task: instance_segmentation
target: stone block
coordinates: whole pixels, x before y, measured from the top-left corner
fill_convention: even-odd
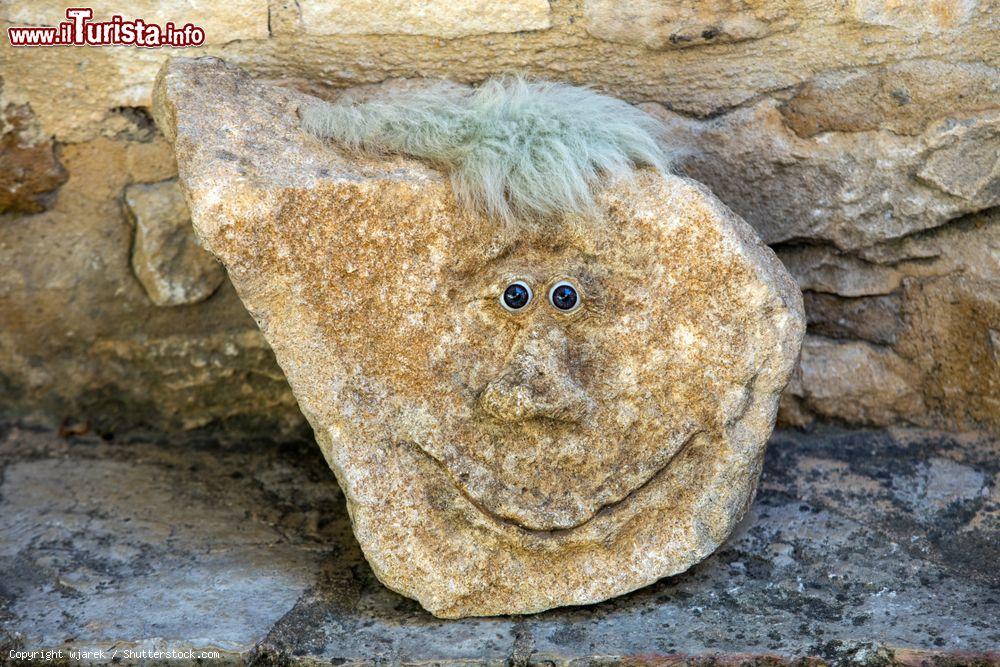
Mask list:
[[[360,35],[394,34],[423,35],[450,39],[464,36],[494,33],[505,33],[546,29],[551,26],[549,0],[514,0],[507,2],[497,2],[490,0],[422,0],[415,2],[400,0],[387,0],[375,3],[364,0],[298,0],[303,28],[306,33],[318,35]]]
[[[124,198],[129,214],[135,225],[135,239],[132,254],[132,267],[151,300],[158,306],[172,306],[198,303],[212,295],[224,279],[223,270],[210,254],[199,247],[190,227],[190,219],[182,192],[176,181],[165,181],[158,183],[129,185],[125,190]]]

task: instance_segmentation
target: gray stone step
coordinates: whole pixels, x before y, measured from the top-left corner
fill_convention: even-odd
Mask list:
[[[760,492],[747,519],[720,550],[690,571],[610,602],[516,618],[505,617],[451,621],[436,619],[415,603],[384,588],[368,568],[353,537],[340,490],[313,443],[220,442],[194,437],[159,441],[137,437],[109,443],[88,435],[61,438],[50,432],[7,426],[0,431],[0,662],[32,650],[100,651],[127,664],[139,661],[129,651],[214,652],[229,661],[355,663],[531,664],[542,663],[585,665],[624,661],[634,664],[789,664],[811,656],[823,664],[998,664],[1000,601],[997,441],[984,435],[907,431],[848,431],[826,428],[807,434],[780,431],[772,437]]]

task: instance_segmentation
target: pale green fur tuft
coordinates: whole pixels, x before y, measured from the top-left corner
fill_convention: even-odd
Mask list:
[[[381,153],[398,153],[428,160],[448,169],[457,201],[467,208],[506,220],[593,212],[592,189],[600,179],[628,177],[635,165],[648,165],[665,172],[668,167],[667,156],[658,141],[663,129],[658,120],[625,102],[583,88],[549,82],[529,81],[518,76],[489,80],[472,91],[444,83],[420,90],[393,93],[378,101],[325,103],[308,106],[302,110],[303,127],[320,137],[330,138],[354,150]]]

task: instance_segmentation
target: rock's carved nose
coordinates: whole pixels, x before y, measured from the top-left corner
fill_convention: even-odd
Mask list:
[[[511,362],[484,389],[478,398],[481,409],[496,419],[509,422],[517,422],[540,418],[571,422],[581,421],[591,408],[592,400],[572,376],[569,369],[569,346],[564,332],[559,327],[539,327],[528,331],[514,352]]]

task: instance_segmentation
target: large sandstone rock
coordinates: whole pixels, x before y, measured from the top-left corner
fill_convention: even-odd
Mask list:
[[[155,86],[156,120],[173,142],[194,225],[204,245],[224,263],[244,303],[260,325],[344,491],[358,540],[379,579],[443,617],[519,613],[606,599],[686,569],[709,554],[729,535],[751,501],[779,399],[796,359],[804,325],[800,294],[785,269],[749,228],[696,182],[644,172],[597,193],[602,213],[598,220],[506,226],[459,211],[444,175],[412,160],[352,158],[301,131],[296,113],[305,96],[254,82],[246,73],[215,59],[180,60],[165,65]],[[499,295],[514,278],[533,285],[536,300],[516,316],[500,308]],[[557,280],[574,281],[583,303],[573,314],[559,313],[546,301],[547,290]]]

